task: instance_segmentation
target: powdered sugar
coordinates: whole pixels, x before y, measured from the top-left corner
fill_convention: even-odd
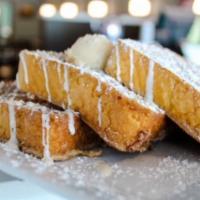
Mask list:
[[[9,105],[14,105],[17,109],[24,108],[30,109],[33,111],[41,111],[46,113],[48,112],[52,112],[61,114],[65,114],[69,111],[68,110],[62,111],[57,110],[47,106],[40,103],[32,102],[33,99],[34,101],[34,96],[29,94],[21,93],[17,90],[15,89],[15,83],[11,84],[13,85],[6,88],[5,82],[0,82],[0,92],[5,86],[6,91],[3,91],[3,94],[0,95],[0,103],[5,103]],[[24,96],[25,98],[29,98],[28,101],[23,100]],[[73,114],[78,115],[78,113],[75,113]]]
[[[106,84],[110,85],[111,88],[119,92],[121,95],[126,97],[132,99],[140,104],[145,107],[149,109],[151,109],[156,112],[163,113],[163,111],[162,110],[158,108],[158,106],[150,102],[144,101],[144,99],[140,96],[129,90],[125,87],[123,86],[117,81],[113,78],[108,75],[107,75],[103,72],[98,72],[90,70],[86,68],[85,68],[83,69],[82,70],[82,74],[84,70],[84,74],[85,73],[90,75],[94,77],[102,83],[106,83]],[[80,67],[72,65],[71,64],[65,63],[69,68],[75,68],[79,70],[80,70]]]
[[[80,73],[85,73],[90,75],[94,77],[99,81],[102,83],[106,83],[107,84],[114,90],[118,91],[122,96],[129,98],[137,102],[143,106],[154,111],[154,112],[163,113],[163,112],[158,106],[153,103],[145,101],[142,97],[136,94],[120,84],[120,83],[113,78],[103,72],[98,72],[94,70],[91,70],[91,69],[78,66],[77,66],[64,62],[57,57],[57,58],[50,56],[45,55],[45,59],[46,59],[49,61],[60,63],[68,68],[72,68],[76,69],[80,71]],[[42,54],[37,54],[36,52],[32,52],[30,50],[27,54],[39,57],[37,56],[42,56]]]
[[[159,199],[188,199],[192,195],[195,200],[199,198],[199,192],[200,187],[199,183],[200,173],[200,161],[197,154],[193,154],[192,151],[187,151],[180,147],[164,142],[163,141],[162,145],[156,146],[153,150],[146,153],[134,156],[129,154],[121,154],[112,150],[104,149],[104,157],[94,158],[78,157],[68,161],[62,162],[55,162],[53,165],[49,166],[40,160],[33,157],[11,149],[7,148],[6,145],[0,144],[0,158],[1,160],[0,167],[10,171],[7,172],[21,176],[18,178],[23,178],[41,183],[48,188],[54,188],[54,190],[68,196],[70,191],[75,195],[74,198],[78,199],[82,198],[87,199],[104,200],[113,199],[120,200],[125,199],[130,200],[134,199],[138,200]],[[83,191],[79,197],[79,191]]]
[[[3,90],[4,93],[0,95],[0,104],[3,103],[8,104],[10,112],[9,111],[10,114],[12,130],[15,132],[14,108],[18,109],[25,108],[32,111],[32,112],[39,111],[45,114],[50,115],[50,113],[60,114],[59,115],[59,116],[66,115],[68,115],[69,119],[69,129],[72,134],[76,131],[75,130],[74,125],[75,127],[74,117],[78,116],[79,114],[69,109],[64,110],[62,111],[49,107],[45,104],[38,103],[34,102],[34,95],[33,95],[22,93],[15,89],[15,83],[14,83],[10,86],[6,86],[6,83],[4,82],[0,82],[0,92]],[[29,99],[25,101],[23,99],[24,97]]]
[[[156,63],[160,64],[160,65],[173,73],[181,79],[185,81],[199,91],[200,91],[200,66],[198,66],[186,60],[177,54],[171,51],[170,50],[157,45],[149,45],[138,42],[133,40],[127,39],[125,40],[119,40],[123,43],[129,47],[145,55]]]

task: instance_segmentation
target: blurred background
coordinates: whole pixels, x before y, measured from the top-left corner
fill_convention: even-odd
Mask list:
[[[188,59],[200,65],[200,60],[197,55],[200,55],[200,0],[68,0],[0,0],[0,80],[10,79],[14,79],[17,70],[18,60],[18,54],[21,49],[40,49],[62,51],[72,45],[78,37],[90,33],[102,33],[107,35],[113,42],[120,38],[130,38],[149,43],[156,42],[175,51],[180,54],[184,55]]]

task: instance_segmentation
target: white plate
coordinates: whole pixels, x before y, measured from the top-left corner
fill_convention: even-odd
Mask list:
[[[103,157],[95,158],[80,157],[64,162],[58,162],[51,166],[47,166],[41,161],[28,155],[7,148],[6,145],[0,144],[0,169],[12,175],[30,182],[34,182],[48,190],[56,193],[70,199],[92,200],[101,199],[109,200],[113,199],[118,200],[131,199],[129,200],[146,199],[200,199],[200,162],[199,158],[200,152],[200,145],[193,141],[188,137],[182,137],[182,133],[175,137],[179,138],[175,141],[169,138],[162,142],[157,143],[152,150],[141,154],[130,154],[120,153],[110,149],[105,149]]]
[[[47,200],[66,200],[68,199],[64,198],[61,197],[46,191],[34,184],[30,184],[32,183],[16,180],[14,181],[10,181],[2,183],[0,183],[0,195],[1,199],[6,200]]]

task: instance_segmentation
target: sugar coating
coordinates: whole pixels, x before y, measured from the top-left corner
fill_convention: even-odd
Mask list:
[[[46,113],[50,113],[50,112],[61,115],[64,114],[70,114],[68,113],[74,112],[75,116],[77,116],[80,114],[78,113],[67,109],[62,111],[56,110],[58,109],[51,108],[47,106],[43,105],[39,103],[32,102],[31,99],[33,100],[34,99],[34,95],[27,93],[18,93],[20,92],[16,89],[15,89],[11,91],[8,90],[1,94],[2,89],[5,87],[6,83],[2,81],[1,83],[0,81],[0,103],[4,103],[10,105],[16,106],[18,109],[23,108],[29,109],[33,111],[40,111]],[[27,97],[31,100],[28,101],[25,101],[19,98],[26,97]],[[12,86],[15,87],[16,83],[13,83]]]
[[[73,136],[76,132],[75,130],[74,117],[75,113],[71,110],[69,109],[65,111],[60,111],[60,112],[42,105],[29,101],[24,102],[23,100],[16,100],[25,97],[27,97],[25,93],[21,93],[21,95],[15,88],[15,83],[7,84],[4,82],[0,82],[0,93],[2,93],[2,95],[0,95],[0,105],[4,102],[7,106],[8,104],[9,118],[10,134],[10,138],[7,143],[7,145],[16,149],[18,148],[18,144],[16,134],[16,110],[19,109],[24,108],[28,109],[32,112],[37,111],[41,111],[42,125],[42,135],[43,155],[43,159],[47,164],[51,165],[53,162],[50,151],[50,130],[51,126],[50,121],[51,112],[59,114],[61,117],[63,113],[68,115],[69,129],[70,132]],[[28,98],[32,97],[30,94]]]
[[[128,47],[132,48],[146,56],[151,60],[152,60],[163,67],[170,71],[190,85],[191,85],[197,90],[200,92],[200,66],[194,64],[186,60],[182,57],[168,49],[161,46],[150,44],[146,44],[136,41],[130,39],[127,39],[123,40],[119,40]]]
[[[54,53],[52,56],[50,53],[43,51],[38,51],[40,50],[34,51],[23,50],[27,52],[25,53],[34,56],[37,58],[39,57],[47,59],[49,61],[56,62],[57,64],[59,63],[67,67],[73,68],[80,71],[82,73],[88,74],[94,77],[99,81],[102,83],[108,84],[110,87],[110,89],[113,89],[120,93],[121,95],[125,97],[133,100],[140,104],[146,108],[158,113],[164,113],[157,105],[151,102],[146,101],[140,96],[131,91],[127,88],[123,86],[117,81],[113,78],[106,74],[102,71],[97,71],[90,69],[86,67],[82,67],[73,65],[66,62],[59,58],[61,57],[63,57],[58,54]]]

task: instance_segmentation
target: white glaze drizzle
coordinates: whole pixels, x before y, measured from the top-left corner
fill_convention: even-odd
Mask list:
[[[44,75],[45,81],[45,85],[48,96],[48,101],[51,102],[51,96],[49,86],[49,82],[47,68],[47,61],[44,59],[42,59],[42,67]]]
[[[102,98],[100,95],[98,98],[97,110],[98,108],[98,119],[99,127],[103,126],[102,125]],[[100,93],[102,92],[102,88],[101,81],[98,81],[98,84],[96,88],[96,91]]]
[[[23,67],[24,73],[24,80],[27,85],[29,82],[28,70],[28,66],[25,59],[25,51],[22,51],[19,56],[20,56],[21,63]]]
[[[99,125],[101,128],[102,124],[102,97],[99,97],[98,102],[98,119]]]
[[[17,146],[16,128],[16,124],[15,111],[15,106],[11,103],[9,103],[8,106],[9,111],[9,115],[10,131],[10,138],[8,142],[7,143],[9,146],[15,149],[17,149],[18,144]]]
[[[117,69],[116,76],[118,77],[116,77],[119,82],[121,82],[121,71],[120,58],[119,51],[119,47],[120,46],[116,45],[116,63]]]
[[[146,85],[147,83],[146,88],[146,94],[145,99],[150,102],[153,102],[153,93],[154,77],[154,68],[155,64],[151,59],[149,62],[148,75]]]
[[[101,82],[102,81],[98,80],[98,84],[96,88],[96,91],[100,93],[102,91],[101,86]]]
[[[27,54],[37,57],[45,59],[50,62],[55,62],[59,63],[64,66],[70,69],[75,69],[80,71],[80,73],[87,74],[88,74],[95,78],[103,83],[106,83],[110,85],[110,87],[118,92],[122,95],[135,101],[138,102],[145,107],[152,110],[157,113],[164,113],[164,111],[160,109],[157,105],[151,102],[145,101],[141,96],[136,94],[132,91],[130,90],[126,87],[122,86],[122,84],[115,80],[115,79],[108,75],[103,72],[97,72],[94,70],[74,65],[63,61],[57,56],[49,56],[51,55],[45,52],[45,56],[41,53],[33,51],[27,51]]]
[[[20,88],[20,83],[19,78],[19,74],[17,72],[16,77],[16,85],[19,90]]]
[[[60,85],[62,85],[62,74],[61,67],[61,63],[57,63],[57,72]],[[62,107],[64,109],[65,109],[65,105],[63,102]]]
[[[57,70],[59,81],[61,84],[62,77],[61,68],[61,64],[59,63],[57,63]]]
[[[129,56],[130,62],[130,79],[129,86],[131,90],[134,90],[133,75],[134,77],[134,53],[132,49],[130,48]]]
[[[173,73],[174,75],[180,77],[178,78],[182,79],[197,90],[200,91],[200,83],[199,79],[200,73],[199,66],[195,64],[188,61],[182,57],[168,49],[156,44],[147,44],[132,40],[128,39],[124,39],[126,40],[121,40],[119,41],[128,47],[129,47],[142,54],[147,57],[147,58],[152,60],[156,63],[160,65],[159,67],[166,69]]]
[[[68,105],[68,116],[69,120],[68,121],[68,125],[69,131],[71,135],[75,135],[76,131],[75,130],[74,113],[70,108],[72,103],[71,101],[70,94],[70,87],[68,75],[68,69],[65,65],[64,68],[64,88],[67,93]]]
[[[68,69],[65,65],[64,70],[64,88],[67,94],[68,103],[68,107],[71,107],[71,100],[70,95],[69,92],[70,94],[70,89],[68,88],[70,88],[68,76]]]
[[[51,164],[53,161],[51,157],[50,150],[50,144],[49,146],[50,140],[50,117],[49,113],[42,112],[42,144],[44,148],[43,151],[43,160],[49,164]]]
[[[71,135],[75,135],[76,131],[75,128],[74,117],[74,113],[69,107],[68,112],[68,120],[69,118],[68,125],[69,131]]]

